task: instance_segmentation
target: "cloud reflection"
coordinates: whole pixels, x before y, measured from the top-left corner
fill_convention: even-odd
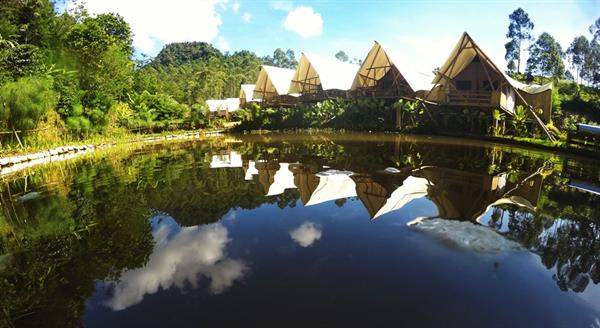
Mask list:
[[[105,304],[114,310],[122,310],[141,302],[145,295],[156,293],[160,288],[167,289],[173,286],[182,288],[189,284],[196,288],[201,276],[207,277],[210,281],[209,289],[211,293],[217,294],[222,292],[229,287],[237,280],[241,279],[247,270],[247,265],[243,261],[227,258],[225,248],[231,239],[228,238],[228,230],[220,224],[206,226],[186,227],[180,227],[169,217],[162,217],[153,234],[155,246],[147,264],[141,268],[127,271],[123,273],[120,279],[114,286],[114,296]]]
[[[313,243],[321,238],[322,232],[317,224],[310,222],[306,222],[294,230],[290,231],[290,237],[298,244],[303,247],[310,247]]]

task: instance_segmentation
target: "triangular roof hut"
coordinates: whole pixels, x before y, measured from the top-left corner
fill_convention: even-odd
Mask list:
[[[404,64],[403,60],[399,56],[388,49],[384,49],[381,44],[376,41],[366,57],[363,61],[355,77],[351,87],[351,91],[356,91],[360,94],[384,98],[398,98],[415,99],[415,92],[400,70],[399,65]]]
[[[261,70],[259,73],[255,86],[253,95],[253,99],[260,100],[269,103],[281,96],[287,94],[293,76],[296,70],[282,68],[266,65],[262,65]]]
[[[255,86],[254,84],[242,84],[240,87],[240,92],[239,96],[240,102],[240,106],[243,106],[250,102],[256,101],[253,98]]]
[[[288,92],[290,94],[298,93],[303,95],[310,95],[316,97],[327,97],[327,95],[343,95],[339,91],[345,92],[351,88],[355,76],[360,66],[333,59],[324,58],[314,55],[310,55],[303,53],[301,57],[297,68],[293,76]]]
[[[530,114],[536,118],[540,118],[545,122],[550,121],[551,109],[551,97],[552,87],[551,83],[542,86],[536,85],[526,85],[511,78],[500,69],[494,62],[475,42],[468,33],[464,32],[460,39],[448,57],[446,61],[440,68],[432,82],[435,86],[425,95],[426,99],[440,104],[475,107],[500,108],[510,114],[514,113],[515,105],[522,105],[530,109]],[[539,116],[531,110],[541,109]]]
[[[207,105],[210,113],[213,113],[219,116],[227,116],[231,112],[239,110],[240,106],[240,98],[227,98],[225,99],[210,99],[205,101]]]

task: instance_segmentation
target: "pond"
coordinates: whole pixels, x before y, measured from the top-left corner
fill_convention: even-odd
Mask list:
[[[596,160],[464,140],[422,136],[320,133],[225,136],[211,139],[140,146],[105,151],[2,178],[0,193],[0,326],[58,326],[121,327],[144,326],[377,326],[482,327],[487,326],[596,327],[600,325],[600,165]]]

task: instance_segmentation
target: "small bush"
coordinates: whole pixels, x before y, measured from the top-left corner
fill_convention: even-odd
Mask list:
[[[25,137],[28,133],[27,130],[33,130],[46,113],[55,106],[58,98],[52,87],[52,83],[49,79],[28,77],[20,79],[15,82],[6,83],[0,90],[0,119],[9,130],[22,130]]]

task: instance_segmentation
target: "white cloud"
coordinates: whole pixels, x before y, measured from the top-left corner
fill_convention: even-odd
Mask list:
[[[293,5],[291,2],[287,1],[272,1],[271,4],[271,8],[275,10],[287,11],[291,11],[293,9]]]
[[[305,222],[300,226],[290,232],[290,237],[298,244],[303,247],[308,247],[312,245],[316,241],[320,239],[322,235],[322,231],[321,231],[319,226],[312,222]]]
[[[236,2],[232,4],[232,9],[234,13],[237,13],[238,12],[240,8],[240,3],[238,2]]]
[[[199,41],[210,42],[217,37],[222,22],[217,9],[227,2],[223,0],[206,0],[202,1],[172,0],[167,3],[160,0],[85,0],[85,6],[91,14],[97,14],[111,12],[117,13],[124,17],[130,25],[134,33],[134,46],[139,50],[153,56],[164,43],[191,41]],[[70,3],[69,7],[74,6]]]
[[[169,217],[161,217],[162,222],[158,226],[153,235],[155,242],[155,247],[147,263],[144,267],[124,272],[118,282],[114,284],[114,296],[105,304],[114,310],[122,310],[141,302],[146,295],[155,293],[162,289],[167,289],[173,286],[183,288],[187,284],[197,286],[200,276],[204,276],[210,280],[209,291],[215,294],[221,293],[246,273],[247,267],[243,261],[227,258],[225,248],[229,241],[227,229],[220,224],[181,228]]]
[[[242,20],[243,20],[248,23],[251,21],[252,17],[250,13],[245,12],[242,16]]]
[[[223,37],[218,37],[216,45],[218,46],[216,47],[223,51],[228,51],[230,48],[230,46],[227,40]]]
[[[321,14],[315,12],[313,8],[311,7],[300,6],[295,8],[289,12],[283,24],[284,28],[300,35],[301,37],[306,38],[319,36],[322,32],[323,28],[323,22]]]

